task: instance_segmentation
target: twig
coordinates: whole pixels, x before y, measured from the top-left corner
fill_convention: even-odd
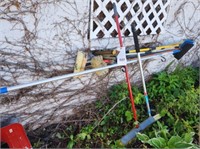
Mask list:
[[[93,129],[93,130],[98,126],[99,126],[102,121],[114,108],[120,103],[126,99],[128,98],[124,98],[122,99],[113,105],[114,106],[110,109],[108,111],[101,119],[98,123]]]

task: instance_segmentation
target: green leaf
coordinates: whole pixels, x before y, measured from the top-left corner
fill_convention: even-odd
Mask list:
[[[64,138],[63,137],[59,132],[57,134],[56,132],[56,137],[60,139]]]
[[[100,132],[99,131],[96,135],[101,138],[105,137],[104,136],[104,133]]]
[[[85,140],[85,139],[87,135],[86,133],[80,133],[79,135],[78,133],[78,138],[82,139],[80,140]]]
[[[181,149],[185,148],[183,149],[188,148],[193,146],[195,145],[183,142],[179,142],[175,144],[174,148],[183,148]]]
[[[140,100],[144,98],[142,97],[145,96],[141,93],[137,93],[137,97],[136,95],[134,100],[135,104],[140,104],[145,100]]]
[[[132,112],[128,111],[126,111],[125,114],[127,122],[131,121],[133,119],[132,114]]]
[[[74,138],[74,136],[72,135],[70,135],[70,140],[73,140]]]
[[[149,139],[149,137],[147,135],[139,133],[137,133],[137,137],[142,143],[146,143]]]
[[[106,124],[106,120],[102,120],[100,124],[102,126]]]
[[[160,113],[161,117],[163,117],[167,114],[168,110],[166,109],[162,109]]]
[[[196,134],[193,132],[189,132],[191,133],[186,133],[184,136],[184,141],[187,143],[192,143],[193,141],[193,136]]]
[[[87,139],[90,140],[91,138],[91,137],[88,133],[87,135]]]
[[[149,140],[148,139],[148,144],[149,144],[153,147],[158,148],[162,148],[166,147],[166,140],[165,139],[161,137],[156,137],[158,138],[153,138]]]
[[[108,127],[107,126],[103,126],[103,132],[107,133],[106,132],[108,131]]]
[[[173,136],[169,139],[168,143],[168,147],[173,148],[176,146],[174,145],[178,143],[178,142],[182,141],[182,138],[179,136]]]
[[[123,143],[119,140],[115,141],[114,142],[114,148],[118,148],[125,149],[124,144],[121,144]]]
[[[74,145],[74,141],[70,140],[72,141],[69,141],[68,145],[67,143],[67,148],[72,149]]]

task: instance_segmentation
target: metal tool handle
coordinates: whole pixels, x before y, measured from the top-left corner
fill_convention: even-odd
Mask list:
[[[125,72],[127,85],[128,87],[129,95],[131,103],[131,104],[133,115],[134,120],[137,121],[137,113],[135,105],[133,96],[132,92],[131,85],[128,72],[128,68],[126,64],[124,67],[125,67]],[[114,15],[117,28],[119,43],[120,43],[120,47],[123,47],[122,37],[120,29],[119,21],[118,16],[117,8],[115,3],[113,3]]]
[[[145,79],[143,71],[141,58],[140,55],[140,51],[138,39],[137,34],[135,28],[136,27],[132,25],[131,27],[132,29],[134,39],[135,47],[137,53],[140,69],[141,75],[143,87],[144,93],[144,95],[146,102],[147,107],[148,115],[151,116],[151,110],[150,108],[148,96],[146,86]]]
[[[118,14],[116,5],[117,4],[113,3],[114,15],[117,28],[118,36],[119,41],[120,45],[120,47],[123,47],[123,43],[122,38],[120,27]]]

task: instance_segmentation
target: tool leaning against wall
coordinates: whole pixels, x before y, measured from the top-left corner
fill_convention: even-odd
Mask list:
[[[117,67],[120,65],[116,64],[113,64],[105,67],[98,68],[75,73],[63,75],[64,76],[59,76],[42,80],[34,81],[35,82],[26,83],[14,86],[6,87],[0,87],[0,96],[6,95],[8,92],[25,88],[41,84],[64,79],[76,76],[78,76],[103,70]],[[174,49],[172,50],[162,51],[154,53],[154,52],[149,54],[149,52],[143,56],[142,59],[143,60],[151,59],[151,58],[160,56],[164,53],[173,54],[175,58],[179,60],[180,59],[186,54],[188,50],[192,48],[194,46],[194,42],[195,41],[187,39],[189,40],[185,40],[182,44],[180,44],[179,48]],[[135,135],[136,134],[131,132],[133,131],[130,131],[130,137],[128,133],[126,136],[128,135],[128,138],[124,143],[122,139],[121,141],[123,145],[129,142]],[[127,61],[127,64],[133,63],[137,61],[136,59],[132,59],[134,60]],[[140,129],[143,124],[141,122],[140,127]],[[29,142],[27,141],[26,141],[27,143]],[[24,135],[25,137],[25,132]],[[14,124],[13,126],[15,126]],[[135,133],[135,130],[134,131]],[[16,136],[15,137],[16,139]],[[23,144],[24,146],[24,143]]]
[[[74,72],[79,72],[90,69],[92,64],[91,61],[96,56],[101,56],[102,60],[101,61],[102,63],[106,63],[108,65],[116,64],[117,62],[117,57],[119,53],[119,52],[116,47],[112,49],[107,49],[90,51],[88,54],[89,55],[87,60],[82,61],[82,59],[86,59],[86,52],[80,51],[77,52],[76,62],[74,66]],[[140,48],[140,54],[142,58],[148,56],[161,56],[163,54],[174,54],[180,52],[180,45],[184,45],[182,44],[186,43],[186,46],[189,42],[194,42],[191,40],[187,40],[189,39],[181,41],[180,42],[166,45],[161,45],[159,42],[159,46],[157,42],[155,43],[146,43],[142,46]],[[128,61],[129,62],[134,59],[137,58],[137,54],[135,49],[126,48],[126,57]],[[80,57],[80,52],[85,54],[81,54],[82,57]],[[92,67],[93,68],[100,68],[98,67]],[[105,65],[101,65],[102,68]]]
[[[146,119],[146,120],[139,124],[139,127],[131,130],[131,131],[121,138],[120,140],[123,145],[127,145],[135,136],[136,138],[137,133],[143,130],[149,126],[153,123],[160,119],[162,117],[158,114],[157,114],[154,116],[152,116],[151,109],[149,104],[149,100],[146,87],[145,80],[143,72],[142,63],[140,55],[140,50],[138,40],[137,34],[134,26],[132,25],[133,38],[134,38],[135,47],[138,59],[139,65],[142,81],[142,82],[144,93],[145,100],[147,108],[147,111],[149,118]]]
[[[131,88],[130,82],[128,74],[128,69],[126,64],[125,66],[125,70],[128,87],[129,93],[130,98],[132,107],[133,114],[133,118],[134,118],[136,124],[135,129],[133,129],[127,134],[120,139],[120,141],[123,145],[127,145],[137,134],[139,132],[145,129],[150,125],[160,119],[162,117],[158,114],[157,114],[154,116],[152,116],[150,107],[149,102],[147,91],[146,87],[145,80],[143,72],[142,64],[140,54],[140,48],[139,46],[137,34],[135,30],[135,28],[132,24],[132,29],[135,45],[135,51],[129,51],[130,53],[132,52],[136,52],[137,54],[138,59],[140,68],[140,70],[142,81],[144,91],[144,95],[146,103],[148,113],[149,117],[144,121],[142,123],[138,123],[136,110],[133,97],[132,92],[130,92]],[[120,44],[120,53],[123,52],[123,45],[122,38],[120,30],[119,22],[118,18],[118,14],[116,5],[113,1],[114,16],[117,28],[118,36]],[[178,54],[181,56],[175,56],[176,58],[181,57],[190,49],[188,48],[187,50],[184,50]],[[167,47],[162,47],[159,49],[158,47],[157,50],[159,50]],[[148,50],[150,49],[146,49],[144,51]],[[178,45],[173,45],[176,46]],[[192,43],[193,45],[193,42]],[[124,51],[125,53],[125,50]]]
[[[114,64],[98,68],[86,70],[79,72],[67,74],[60,76],[53,77],[51,78],[47,78],[42,80],[38,80],[31,82],[21,84],[13,86],[1,86],[0,89],[0,95],[4,95],[10,92],[11,91],[13,91],[25,88],[42,84],[65,79],[77,76],[83,75],[94,72],[112,68],[118,67],[120,66],[116,63],[114,63]],[[194,41],[189,39],[185,39],[178,47],[171,46],[171,48],[163,50],[157,51],[147,51],[142,53],[141,56],[141,60],[153,59],[152,58],[163,56],[161,55],[165,54],[172,54],[178,60],[182,58],[194,45]],[[132,58],[127,61],[127,64],[131,64],[132,63],[137,62],[137,61],[134,56],[133,60]],[[133,55],[135,55],[136,54],[134,52]]]
[[[6,87],[0,87],[0,95],[7,93],[10,91],[12,91],[41,84],[64,79],[76,76],[84,75],[85,74],[99,71],[107,69],[117,67],[122,65],[116,64],[112,64],[114,65],[111,65],[94,69],[84,71],[82,70],[82,72],[76,72],[72,74],[67,74],[62,76],[58,76],[53,78],[49,78],[42,80],[32,82],[14,86]],[[192,40],[186,40],[184,43],[179,46],[178,51],[177,50],[171,50],[169,53],[173,54],[175,58],[179,60],[194,44]],[[125,67],[126,71],[126,75],[127,83],[129,87],[129,92],[131,100],[134,102],[132,99],[133,99],[130,86],[130,82],[127,69],[127,64],[132,63],[137,61],[135,60],[130,61],[126,62]],[[158,56],[159,55],[163,53],[152,52],[152,51],[149,52],[152,56],[148,56],[148,51],[152,49],[148,48],[143,51],[144,56],[147,56],[148,57],[144,58],[141,60],[145,60],[153,57],[154,56]],[[151,114],[148,115],[151,116],[147,119],[148,121],[148,125],[153,122],[154,122],[155,119],[159,119],[159,115],[157,116],[152,120]],[[27,139],[26,135],[24,133],[23,136],[25,138],[23,142],[25,142],[29,145],[25,146],[28,148],[31,148],[30,142]],[[138,129],[139,131],[146,127],[147,125],[146,121],[142,123],[141,123]],[[124,144],[128,143],[131,138],[132,140],[132,136],[128,136],[128,140],[123,141],[124,138],[121,139],[122,143]],[[137,122],[137,117],[135,108],[133,108],[134,116],[135,121]],[[120,37],[119,36],[120,46],[123,47],[122,38],[123,37]],[[130,50],[130,51],[126,53],[130,53],[129,54],[136,52]],[[18,129],[18,125],[14,125],[13,129],[14,128]],[[136,134],[134,129],[134,134],[131,130],[130,135],[135,134]],[[119,27],[119,23],[116,22],[118,27],[119,32],[121,32],[120,31]],[[80,69],[82,69],[83,69],[84,65],[80,65]],[[3,130],[10,131],[10,126],[9,129],[5,129]],[[164,47],[165,48],[164,49],[168,48],[172,48],[170,47]],[[23,131],[24,131],[21,126],[20,129]],[[83,58],[84,64],[85,66],[85,61]],[[114,17],[118,18],[118,16],[117,15]],[[115,12],[116,15],[117,13],[116,9]],[[15,138],[16,138],[16,136],[12,136]],[[160,49],[155,49],[155,50],[159,50]],[[162,47],[161,49],[163,49],[163,47]],[[116,56],[118,54],[117,52]],[[147,110],[150,111],[150,110],[151,109]],[[129,134],[128,134],[125,136],[129,135]],[[137,53],[137,48],[136,51]],[[122,35],[119,33],[121,35],[120,36]]]
[[[147,106],[149,117],[149,118],[144,121],[145,122],[140,123],[139,128],[133,129],[128,133],[120,139],[120,141],[123,145],[127,145],[137,134],[139,132],[143,130],[150,125],[159,119],[160,119],[160,115],[158,114],[152,117],[151,114],[150,108],[148,108],[148,98],[149,97],[145,96],[145,98],[147,102]],[[186,39],[186,40],[173,50],[168,50],[163,52],[166,53],[173,54],[176,59],[179,60],[194,46],[194,41],[190,39]],[[135,39],[137,35],[134,33],[135,38],[133,39],[136,41],[135,44],[137,47],[138,54],[139,59],[140,67],[141,74],[143,74],[141,63],[139,48],[137,39]],[[161,52],[157,52],[149,55],[152,55],[152,57],[156,55],[157,57],[158,55],[160,56],[162,55],[163,51],[159,51]],[[144,94],[145,95],[147,95],[146,87],[143,76],[142,75],[143,80]],[[129,63],[133,62],[131,61],[127,62]],[[144,55],[143,57],[145,57]]]
[[[138,124],[137,118],[137,114],[136,110],[133,96],[131,86],[130,79],[129,77],[127,63],[125,53],[125,46],[124,48],[123,44],[120,28],[118,17],[118,15],[117,8],[115,3],[113,3],[114,15],[115,20],[117,29],[119,42],[120,46],[120,52],[118,58],[119,56],[118,61],[118,65],[120,62],[123,66],[123,62],[125,64],[124,66],[125,70],[126,80],[128,88],[129,96],[131,103],[132,110],[133,114],[133,117],[135,121],[135,124],[138,125],[137,122]]]

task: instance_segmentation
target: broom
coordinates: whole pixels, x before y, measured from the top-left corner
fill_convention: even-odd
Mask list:
[[[131,130],[131,131],[120,139],[120,140],[123,145],[127,145],[135,136],[136,138],[137,133],[143,130],[155,122],[162,117],[158,114],[154,116],[151,115],[151,111],[149,103],[148,95],[147,93],[145,81],[143,71],[141,59],[140,54],[140,50],[138,40],[137,34],[135,30],[135,28],[132,24],[132,30],[135,44],[135,48],[137,53],[140,69],[141,76],[142,80],[143,87],[145,100],[146,101],[147,109],[149,117],[149,118],[146,119],[146,120],[139,124],[139,127]]]

